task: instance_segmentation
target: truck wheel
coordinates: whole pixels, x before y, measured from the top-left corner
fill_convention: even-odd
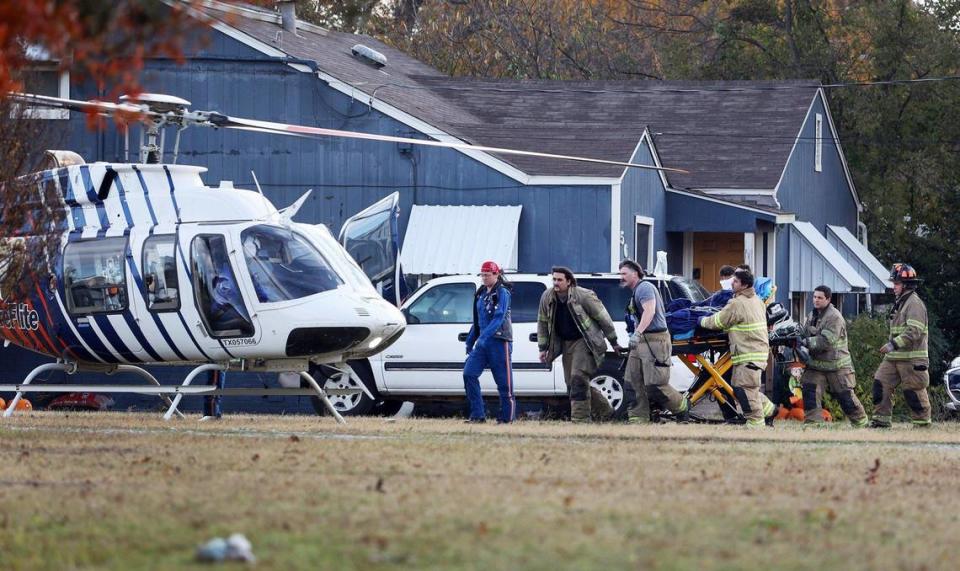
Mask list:
[[[359,416],[371,414],[377,403],[362,391],[354,394],[342,395],[328,394],[328,398],[338,412],[344,416]],[[331,367],[311,363],[309,372],[317,381],[324,390],[331,389],[357,389],[361,388],[355,379],[346,374]],[[373,394],[377,395],[375,383],[369,364],[366,360],[347,361],[360,379]],[[311,397],[311,404],[318,415],[325,415],[329,413],[319,397]],[[301,381],[301,386],[307,386],[305,381]]]
[[[613,418],[619,418],[626,414],[630,400],[624,387],[623,379],[602,373],[590,379],[590,387],[600,393],[606,399],[613,411]]]

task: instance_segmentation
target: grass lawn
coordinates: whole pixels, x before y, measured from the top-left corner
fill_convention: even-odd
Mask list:
[[[510,426],[466,425],[450,420],[359,418],[342,427],[318,417],[230,416],[218,423],[197,423],[195,418],[164,423],[156,415],[33,413],[0,422],[0,566],[4,569],[135,569],[210,568],[192,561],[196,544],[238,531],[250,538],[262,569],[698,569],[942,569],[955,567],[960,514],[960,424],[942,424],[923,431],[900,425],[889,431],[856,430],[843,425],[806,429],[793,422],[758,432],[736,427],[693,425],[633,426],[522,422]]]

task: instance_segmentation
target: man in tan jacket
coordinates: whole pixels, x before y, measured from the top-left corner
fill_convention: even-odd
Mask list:
[[[821,403],[824,391],[829,391],[839,402],[844,414],[855,427],[866,427],[868,420],[862,405],[854,391],[856,380],[848,346],[846,322],[841,313],[831,303],[831,289],[824,285],[816,287],[813,294],[814,309],[804,322],[802,344],[808,348],[811,357],[801,378],[805,423],[823,423]]]
[[[902,383],[904,398],[911,413],[912,421],[915,427],[928,427],[931,423],[931,408],[927,391],[929,384],[928,319],[925,305],[915,291],[919,281],[916,271],[908,264],[895,264],[891,273],[896,300],[890,314],[890,340],[879,350],[885,357],[875,374],[873,389],[874,411],[872,427],[889,428],[892,422],[893,396],[894,389]]]
[[[748,269],[737,269],[731,286],[735,295],[720,312],[701,318],[700,326],[707,329],[722,330],[728,333],[733,366],[731,383],[748,427],[762,427],[765,423],[765,418],[772,417],[776,409],[761,390],[761,376],[767,365],[770,350],[765,307],[753,288],[754,276]]]
[[[590,381],[605,357],[608,341],[615,350],[619,351],[617,337],[612,320],[602,303],[593,291],[579,287],[571,270],[565,267],[553,267],[552,271],[554,287],[544,292],[539,303],[537,337],[541,363],[549,363],[561,355],[565,380],[571,405],[571,421],[576,422],[590,422],[592,412],[598,414],[608,414],[610,410],[592,410]],[[596,402],[598,407],[604,403]]]

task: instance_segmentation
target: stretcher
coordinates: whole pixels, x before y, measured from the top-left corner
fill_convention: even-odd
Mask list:
[[[685,393],[691,409],[704,398],[709,398],[717,403],[723,415],[723,422],[737,422],[745,421],[737,406],[733,388],[728,380],[733,366],[728,336],[724,333],[707,333],[685,339],[674,339],[672,343],[672,353],[693,373],[695,380]],[[716,422],[718,421],[691,413],[690,419],[700,422]]]

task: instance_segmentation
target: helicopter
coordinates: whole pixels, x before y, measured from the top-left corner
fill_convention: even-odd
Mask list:
[[[223,181],[218,188],[203,184],[204,167],[176,164],[182,130],[193,126],[244,130],[299,137],[342,137],[610,164],[631,168],[679,170],[639,164],[261,121],[190,109],[190,102],[175,96],[145,93],[113,103],[13,93],[7,95],[13,102],[109,116],[127,114],[143,123],[139,163],[88,163],[71,151],[48,151],[49,169],[20,178],[37,191],[36,208],[62,208],[65,216],[58,253],[45,270],[18,277],[17,293],[0,292],[0,338],[56,360],[34,368],[20,384],[0,385],[0,390],[17,393],[3,414],[10,417],[25,392],[121,392],[157,395],[168,404],[164,419],[181,414],[177,406],[184,395],[226,396],[255,394],[316,396],[339,423],[345,422],[327,396],[369,389],[324,389],[310,372],[311,364],[331,367],[341,374],[356,378],[347,360],[366,358],[387,348],[403,334],[406,322],[398,309],[399,296],[390,304],[347,250],[325,226],[292,221],[311,191],[279,210],[258,190],[244,190]],[[198,374],[216,370],[294,374],[306,386],[256,389],[190,386]],[[130,373],[148,380],[150,385],[31,385],[46,371]],[[158,365],[193,366],[180,385],[163,385],[144,367]],[[176,128],[172,164],[161,164],[167,127]],[[375,222],[395,226],[396,199],[384,212]],[[370,216],[358,216],[343,225],[342,241],[354,220],[370,228]],[[29,240],[29,235],[0,236],[0,241]],[[59,204],[42,203],[47,190]]]

